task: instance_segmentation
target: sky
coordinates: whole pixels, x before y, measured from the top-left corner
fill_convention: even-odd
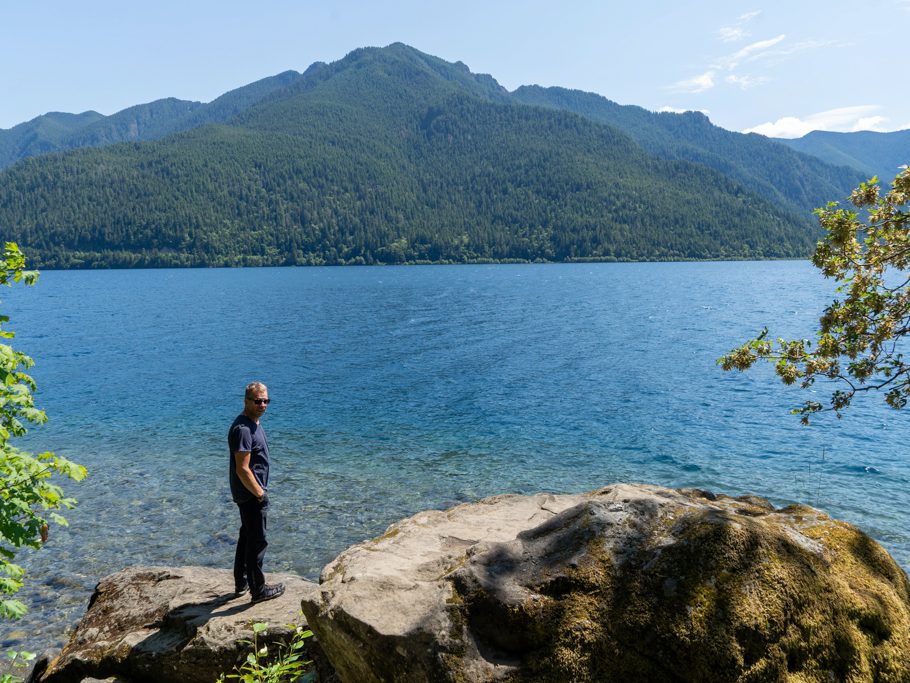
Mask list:
[[[910,0],[764,0],[622,1],[458,0],[311,1],[159,0],[141,3],[101,0],[1,0],[0,13],[0,128],[8,128],[50,111],[114,113],[126,107],[167,97],[207,102],[232,89],[290,69],[302,72],[315,61],[332,62],[357,48],[401,42],[451,62],[462,61],[474,72],[490,74],[509,91],[525,84],[566,87],[597,93],[621,104],[635,104],[654,111],[702,110],[719,127],[780,137],[799,137],[811,131],[900,130],[910,128],[910,95],[905,68],[907,35],[910,31]]]

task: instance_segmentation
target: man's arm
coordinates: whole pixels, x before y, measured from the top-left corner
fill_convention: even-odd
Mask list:
[[[250,451],[234,451],[235,470],[237,475],[243,486],[259,500],[261,501],[265,495],[265,492],[257,481],[250,467]]]

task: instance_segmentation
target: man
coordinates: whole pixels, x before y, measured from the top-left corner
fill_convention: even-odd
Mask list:
[[[238,596],[250,590],[252,603],[280,597],[286,589],[283,584],[266,585],[262,569],[263,561],[267,545],[266,534],[268,501],[269,451],[265,432],[260,423],[270,401],[267,388],[262,382],[252,382],[245,388],[244,410],[234,421],[229,431],[228,439],[230,455],[229,471],[231,494],[240,511],[241,525],[235,554],[234,569],[235,591]]]

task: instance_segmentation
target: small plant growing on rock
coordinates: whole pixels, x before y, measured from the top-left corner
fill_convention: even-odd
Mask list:
[[[308,674],[312,673],[312,661],[303,659],[305,640],[313,635],[311,631],[299,625],[290,624],[294,634],[288,643],[262,643],[262,637],[268,627],[268,623],[258,622],[252,625],[253,639],[240,642],[252,648],[242,665],[235,667],[233,673],[223,674],[219,677],[217,683],[225,683],[229,680],[236,680],[242,683],[291,683],[308,680]]]
[[[7,651],[6,656],[6,660],[3,664],[5,669],[27,669],[36,656],[35,653],[20,651]],[[8,672],[0,675],[0,683],[19,683],[23,678]]]

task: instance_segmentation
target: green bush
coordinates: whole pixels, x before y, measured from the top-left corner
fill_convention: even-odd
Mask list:
[[[56,510],[74,507],[76,500],[64,497],[61,487],[51,481],[55,473],[79,481],[87,474],[84,467],[49,452],[33,455],[11,445],[10,439],[26,434],[25,423],[40,425],[47,420],[45,413],[34,405],[35,382],[26,372],[33,364],[32,359],[7,344],[0,343],[0,618],[18,619],[26,612],[26,605],[13,597],[22,586],[24,570],[14,562],[18,550],[23,547],[39,548],[47,538],[49,521],[66,526],[66,521]],[[38,272],[25,270],[25,258],[15,243],[6,243],[0,262],[0,285],[9,286],[13,283],[34,284],[37,280]],[[31,652],[7,652],[6,669],[26,667],[34,656]],[[2,328],[10,317],[0,314],[0,340],[14,338],[14,332]],[[11,673],[0,674],[0,683],[9,683],[20,679]]]

